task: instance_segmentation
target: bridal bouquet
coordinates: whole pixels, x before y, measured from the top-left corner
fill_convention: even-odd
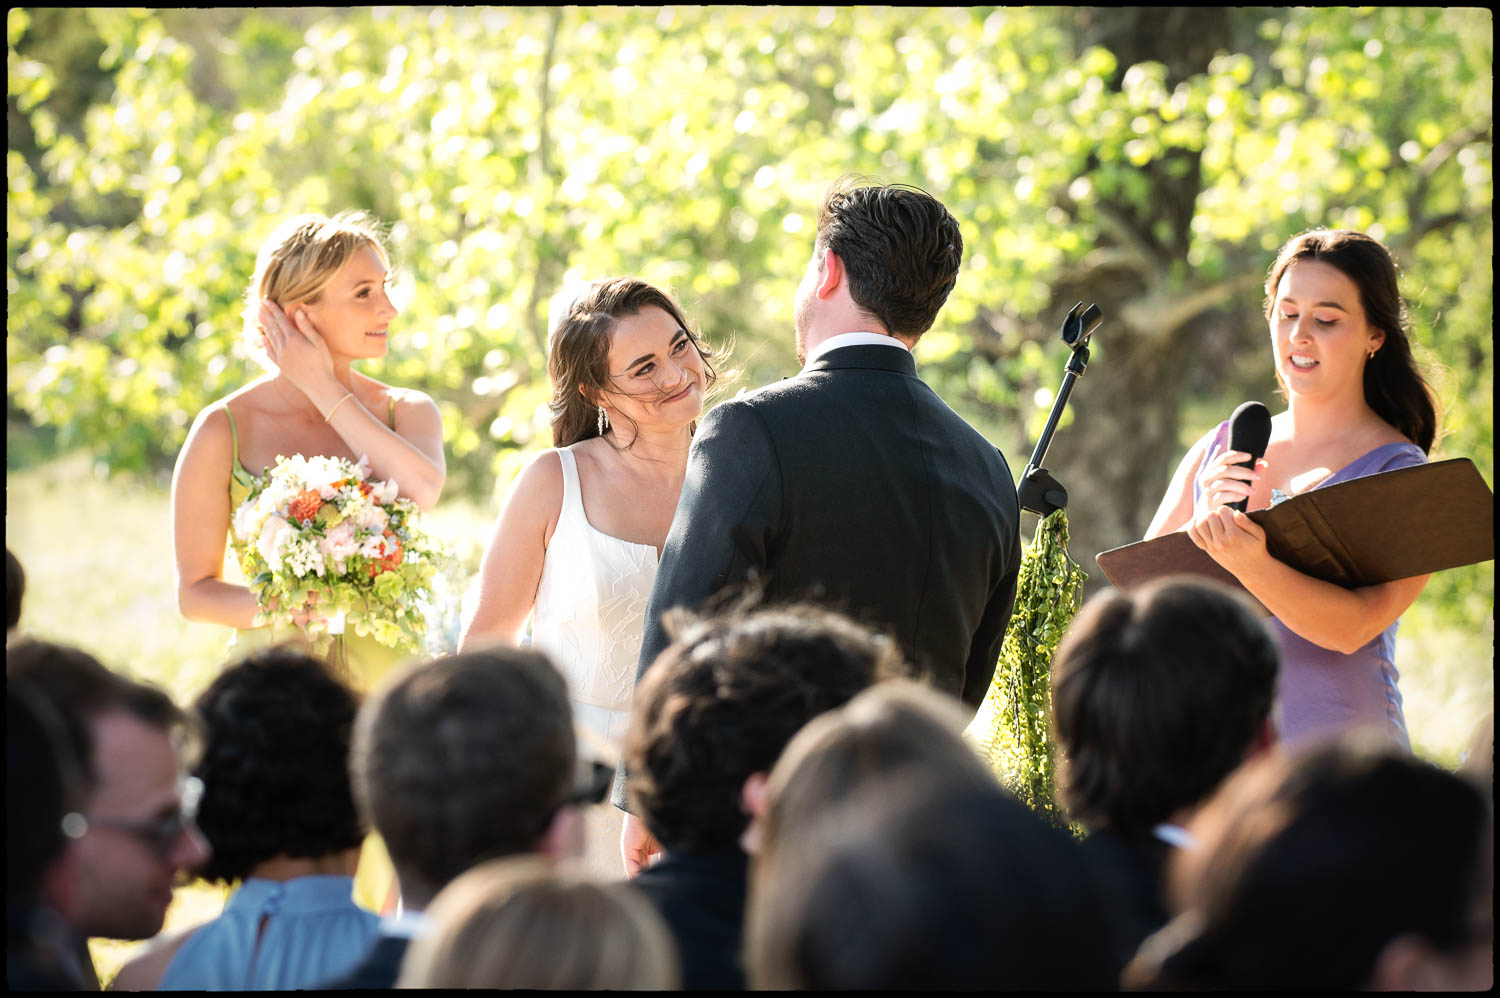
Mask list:
[[[411,500],[398,498],[396,481],[370,481],[367,459],[355,464],[341,458],[297,456],[278,460],[233,515],[232,529],[239,544],[241,567],[262,607],[261,619],[272,625],[292,624],[295,612],[311,605],[323,619],[306,628],[311,635],[342,634],[348,627],[393,649],[419,652],[425,621],[424,610],[435,570],[433,552],[418,523],[420,510]]]

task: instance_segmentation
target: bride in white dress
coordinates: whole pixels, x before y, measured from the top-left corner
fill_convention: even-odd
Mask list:
[[[634,278],[614,278],[591,283],[552,317],[549,344],[553,444],[519,473],[504,502],[482,563],[474,610],[459,644],[460,650],[492,642],[517,643],[529,618],[532,645],[548,654],[567,678],[576,721],[590,734],[618,748],[625,733],[638,662],[646,605],[683,482],[693,427],[716,376],[703,347],[670,295]],[[614,879],[625,873],[619,850],[622,814],[607,801],[590,807],[586,820],[588,866]]]

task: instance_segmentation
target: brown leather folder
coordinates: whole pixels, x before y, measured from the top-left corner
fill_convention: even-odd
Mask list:
[[[1493,559],[1494,496],[1471,459],[1453,459],[1380,473],[1306,492],[1272,507],[1248,514],[1266,531],[1268,552],[1301,572],[1351,589]],[[1181,532],[1100,552],[1095,561],[1115,587],[1126,591],[1162,577],[1181,575],[1206,577],[1245,592],[1238,582]]]

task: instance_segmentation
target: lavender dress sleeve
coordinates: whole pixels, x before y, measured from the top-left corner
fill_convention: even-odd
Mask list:
[[[1284,742],[1297,742],[1354,727],[1377,727],[1402,748],[1410,749],[1394,660],[1397,621],[1351,655],[1325,649],[1296,635],[1273,616],[1266,622],[1280,648],[1282,657],[1274,714],[1279,739]],[[1426,463],[1427,457],[1419,447],[1406,441],[1377,447],[1324,480],[1317,489],[1373,474]],[[1227,443],[1227,421],[1216,430],[1203,460],[1211,460]],[[1194,483],[1195,512],[1200,511],[1206,499]]]

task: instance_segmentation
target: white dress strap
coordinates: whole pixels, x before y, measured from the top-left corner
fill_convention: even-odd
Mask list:
[[[563,492],[559,523],[565,518],[579,526],[583,526],[587,523],[583,507],[580,479],[577,468],[576,457],[569,448],[558,448],[557,453],[560,460],[563,476]]]

